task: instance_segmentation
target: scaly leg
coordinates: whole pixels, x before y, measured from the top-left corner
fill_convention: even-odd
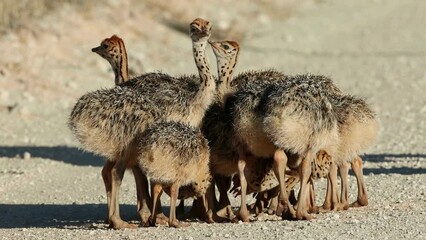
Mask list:
[[[294,214],[292,211],[292,207],[289,206],[288,197],[286,190],[285,179],[285,169],[287,165],[287,160],[288,160],[286,155],[282,149],[279,149],[275,151],[274,155],[273,164],[273,168],[276,178],[278,179],[280,190],[278,202],[278,209],[282,209],[283,210],[282,215],[281,215],[283,219],[291,219]]]
[[[337,165],[333,162],[330,166],[329,174],[330,176],[331,192],[331,196],[332,206],[331,211],[338,211],[343,209],[343,205],[339,202],[338,192],[337,173]]]
[[[347,162],[343,162],[339,168],[340,175],[341,181],[341,191],[340,202],[342,206],[343,209],[346,210],[349,208],[348,197],[348,164]]]
[[[133,167],[132,169],[134,176],[136,184],[137,193],[138,205],[137,209],[141,220],[141,225],[144,226],[149,226],[149,224],[148,220],[151,213],[150,207],[152,205],[148,190],[148,185],[149,187],[148,181],[145,175],[144,175],[139,167]]]
[[[203,209],[206,216],[206,223],[222,222],[231,220],[228,218],[219,217],[215,209],[215,193],[214,189],[215,187],[212,183],[208,188],[206,194],[202,197],[203,201]]]
[[[184,215],[181,219],[188,219],[197,218],[200,220],[205,221],[208,223],[212,223],[221,221],[222,219],[219,218],[216,213],[215,211],[214,190],[213,192],[214,186],[214,184],[211,184],[207,189],[206,194],[203,195],[203,196],[193,200],[193,203],[190,211]]]
[[[156,220],[157,218],[155,213],[157,212],[158,203],[159,203],[161,195],[163,191],[162,185],[159,183],[151,183],[151,187],[152,203],[151,214],[149,218],[149,225],[151,226],[155,226],[156,224]]]
[[[220,209],[217,211],[217,215],[222,218],[226,218],[230,220],[234,218],[235,218],[235,216],[232,210],[230,201],[228,195],[228,191],[231,185],[232,179],[231,177],[226,176],[222,176],[216,175],[215,178],[215,182],[220,194],[218,208]],[[214,194],[213,197],[215,197]]]
[[[267,214],[272,215],[276,213],[278,204],[278,196],[280,191],[279,186],[277,186],[267,191],[268,195],[268,200],[266,203],[267,210]],[[280,214],[276,214],[280,216],[282,215],[282,211]]]
[[[208,188],[206,192],[202,197],[200,202],[202,202],[202,209],[204,213],[205,217],[207,223],[213,223],[216,221],[213,219],[217,218],[217,215],[215,209],[215,201],[213,196],[215,195],[214,186],[216,185],[212,184],[208,187]]]
[[[214,210],[215,208],[214,198],[210,196],[214,196],[214,190],[213,192],[214,185],[210,185],[207,189],[206,193],[203,196],[193,200],[193,203],[190,211],[186,214],[184,216],[182,219],[188,219],[197,218],[200,220],[205,221],[208,223],[213,223],[217,220],[218,220],[217,216]]]
[[[308,204],[309,208],[308,212],[311,213],[318,213],[319,211],[317,206],[316,205],[315,193],[314,186],[312,178],[310,181],[309,188],[309,199]]]
[[[246,158],[246,157],[245,153],[240,152],[239,154],[238,167],[238,171],[240,180],[241,188],[241,204],[240,209],[238,215],[238,219],[242,220],[244,222],[249,222],[249,214],[246,203],[246,199],[247,183],[245,176]]]
[[[122,220],[120,216],[119,207],[119,191],[126,167],[125,168],[125,163],[122,161],[117,161],[111,171],[112,180],[111,193],[111,199],[109,213],[109,218],[110,226],[115,229],[132,228],[136,228],[137,226],[133,224],[130,224]]]
[[[166,225],[169,220],[165,215],[163,211],[162,204],[161,205],[161,200],[159,200],[157,210],[156,208],[156,213],[157,223],[161,225]]]
[[[353,170],[357,180],[358,188],[358,194],[357,201],[351,204],[351,207],[356,207],[367,206],[368,204],[368,198],[367,194],[366,187],[363,175],[363,166],[362,159],[358,156],[352,160],[351,164],[352,170]]]
[[[272,198],[268,207],[267,213],[270,215],[272,215],[276,213],[278,205],[278,197],[279,193],[278,195]]]
[[[304,219],[309,220],[313,219],[313,216],[308,213],[306,203],[307,203],[307,199],[309,192],[309,180],[311,176],[311,163],[314,155],[313,155],[311,151],[308,151],[299,168],[300,174],[299,173],[301,185],[299,193],[296,214],[296,218],[300,220]]]
[[[107,198],[107,206],[108,212],[111,207],[111,196],[112,182],[111,171],[114,166],[115,162],[114,162],[107,160],[101,172],[106,192]],[[107,223],[109,220],[109,212],[107,215]]]
[[[176,203],[179,192],[179,184],[174,183],[170,188],[170,206],[169,223],[169,227],[173,227],[177,228],[190,226],[189,225],[189,223],[181,223],[177,220],[176,215]]]
[[[319,206],[319,212],[326,212],[330,211],[332,203],[332,193],[331,178],[330,173],[329,171],[327,178],[327,185],[326,196],[323,204],[320,208]]]
[[[255,202],[249,205],[248,204],[249,213],[252,213],[256,215],[256,217],[260,217],[264,214],[265,204],[266,206],[269,202],[268,194],[267,191],[263,191],[253,195],[253,196],[256,200]]]

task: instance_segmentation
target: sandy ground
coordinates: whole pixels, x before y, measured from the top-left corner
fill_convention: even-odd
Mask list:
[[[307,72],[328,75],[346,92],[366,97],[377,112],[381,122],[380,136],[375,146],[364,156],[366,181],[371,204],[367,207],[334,213],[320,214],[312,221],[265,221],[261,219],[248,224],[207,224],[194,222],[190,227],[183,229],[171,229],[164,227],[117,231],[109,230],[103,220],[106,215],[106,199],[100,173],[104,160],[78,150],[78,144],[66,127],[66,119],[77,98],[87,91],[113,85],[113,76],[106,62],[88,50],[113,33],[121,35],[126,41],[133,73],[156,70],[162,70],[173,74],[195,72],[191,57],[190,42],[187,36],[179,31],[171,31],[167,20],[184,13],[188,19],[194,18],[196,11],[178,9],[161,21],[153,17],[162,8],[153,8],[150,16],[138,14],[141,10],[122,3],[107,2],[125,9],[118,14],[106,7],[99,7],[88,13],[78,13],[69,7],[65,7],[32,28],[9,34],[0,38],[0,150],[0,239],[205,239],[264,239],[378,239],[426,239],[426,96],[423,92],[426,87],[426,2],[421,0],[402,1],[398,0],[323,0],[294,5],[247,4],[236,10],[213,9],[200,7],[201,16],[211,20],[217,27],[217,39],[225,33],[241,42],[241,55],[237,70],[275,68],[290,74]],[[137,222],[133,177],[127,172],[121,192],[121,212],[124,219]],[[318,205],[323,200],[325,181],[319,181],[317,185]],[[356,198],[356,181],[350,176],[350,199]],[[168,199],[165,195],[162,200],[167,207]],[[238,206],[239,197],[232,204]]]

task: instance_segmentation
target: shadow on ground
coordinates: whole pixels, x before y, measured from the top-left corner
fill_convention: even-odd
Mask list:
[[[367,154],[362,156],[362,158],[364,161],[375,162],[385,162],[389,161],[402,159],[417,158],[426,158],[426,154],[414,153],[403,153],[401,154]]]
[[[0,219],[0,228],[19,228],[42,227],[56,227],[61,228],[77,226],[87,226],[89,229],[95,223],[103,223],[106,218],[107,209],[105,204],[63,205],[41,204],[0,204],[0,213],[2,217]],[[120,210],[122,210],[122,217],[127,220],[132,219],[136,219],[136,214],[129,217],[129,213],[136,212],[136,207],[133,205],[120,204]]]
[[[391,168],[364,168],[363,173],[365,174],[363,175],[376,174],[374,175],[383,174],[394,174],[407,175],[422,174],[426,174],[426,168],[420,168],[400,167],[393,167]]]
[[[30,153],[32,157],[46,158],[71,164],[81,166],[104,166],[104,160],[100,157],[88,152],[84,152],[78,148],[65,146],[9,146],[0,146],[0,157],[5,157],[12,158],[18,155],[21,156],[26,152]]]
[[[400,161],[404,159],[406,160],[417,159],[422,159],[426,161],[426,154],[414,154],[408,153],[410,154],[368,154],[363,156],[362,159],[367,162],[378,163],[394,161]],[[382,167],[376,168],[364,168],[363,175],[376,174],[398,174],[405,175],[422,174],[426,174],[426,168],[419,168],[407,167],[403,166],[401,167],[396,167],[386,168]]]
[[[65,228],[70,229],[77,228],[81,229],[108,228],[106,222],[107,212],[107,208],[106,204],[84,204],[80,205],[76,204],[63,205],[47,204],[0,204],[0,228],[30,228],[34,227],[41,228]],[[120,212],[122,219],[136,224],[140,224],[140,220],[136,210],[136,205],[124,204],[120,204]],[[169,206],[163,206],[162,208],[167,217],[168,216],[170,208]],[[185,207],[185,211],[189,211],[190,207]]]
[[[65,146],[54,146],[50,147],[46,146],[0,146],[0,157],[5,157],[12,158],[18,155],[22,156],[25,152],[29,152],[32,157],[46,158],[52,160],[61,161],[70,164],[81,166],[104,166],[104,160],[100,157],[87,152],[84,152],[78,148]],[[362,157],[364,161],[376,163],[395,161],[399,161],[402,159],[426,159],[426,154],[414,153],[415,154],[407,153],[409,154],[402,153],[404,154],[367,154]],[[405,175],[414,174],[426,174],[426,169],[424,168],[396,167],[391,168],[364,168],[364,175],[373,174],[401,174]]]

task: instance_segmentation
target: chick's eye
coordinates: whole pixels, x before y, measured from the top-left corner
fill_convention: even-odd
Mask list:
[[[226,51],[227,49],[228,51],[229,47],[228,45],[224,45],[223,47]]]

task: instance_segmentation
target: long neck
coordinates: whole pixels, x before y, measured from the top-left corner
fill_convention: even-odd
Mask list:
[[[217,91],[217,96],[219,101],[223,104],[226,100],[226,99],[231,92],[231,85],[233,73],[236,64],[236,60],[235,58],[230,61],[228,61],[220,59],[217,60],[218,70],[218,75],[219,83]]]
[[[210,67],[206,57],[205,49],[208,42],[202,41],[194,42],[193,40],[193,56],[199,73],[200,81],[200,86],[198,91],[194,97],[192,101],[193,110],[194,116],[194,121],[197,125],[201,124],[202,119],[207,109],[213,101],[216,87],[216,84],[210,71]]]
[[[115,75],[115,84],[118,85],[128,80],[129,79],[128,70],[128,63],[126,50],[124,46],[124,44],[120,44],[120,49],[119,47],[120,53],[119,57],[120,56],[118,60],[114,60],[115,62],[111,64]]]
[[[210,67],[208,61],[206,57],[205,49],[207,44],[207,42],[201,41],[199,42],[193,42],[193,55],[198,71],[200,78],[200,83],[205,86],[206,86],[211,83],[213,79],[210,71]]]

